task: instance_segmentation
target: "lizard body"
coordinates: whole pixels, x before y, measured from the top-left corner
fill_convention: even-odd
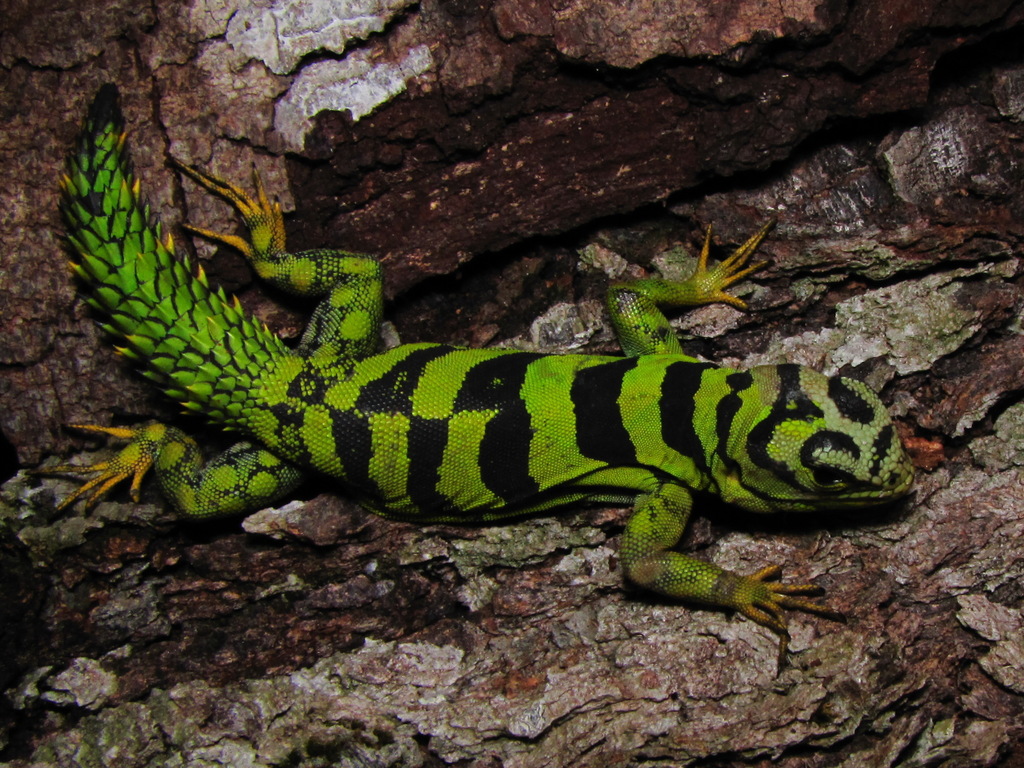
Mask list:
[[[611,286],[607,307],[626,356],[554,355],[420,343],[377,352],[382,306],[381,267],[372,257],[329,249],[292,254],[286,251],[282,215],[256,178],[256,197],[199,170],[180,166],[194,181],[235,205],[249,230],[250,239],[192,230],[240,249],[263,280],[319,302],[299,344],[292,350],[180,258],[143,201],[127,155],[116,89],[108,85],[97,95],[63,183],[62,207],[88,299],[124,352],[166,394],[214,423],[246,438],[204,465],[197,443],[176,428],[156,423],[130,429],[85,427],[129,441],[108,463],[55,471],[100,472],[63,503],[87,495],[90,506],[123,478],[133,477],[133,494],[152,465],[165,498],[184,516],[205,517],[251,511],[286,496],[311,470],[335,478],[366,507],[385,516],[421,522],[481,523],[588,502],[635,505],[622,540],[621,559],[630,580],[667,596],[740,611],[779,634],[782,655],[788,640],[784,609],[800,609],[839,619],[839,615],[808,597],[821,593],[815,585],[779,583],[775,565],[745,577],[672,550],[687,524],[696,493],[709,493],[754,512],[831,510],[880,504],[908,492],[913,471],[883,403],[865,384],[788,364],[734,371],[687,357],[658,306],[697,305],[719,301],[746,306],[724,289],[762,266],[748,261],[769,230],[767,225],[715,268],[707,268],[710,230],[694,277],[680,282],[651,279]]]

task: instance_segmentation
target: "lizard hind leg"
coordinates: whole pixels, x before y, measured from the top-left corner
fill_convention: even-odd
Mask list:
[[[381,266],[375,257],[336,249],[318,249],[293,253],[286,250],[284,225],[280,204],[270,201],[258,173],[254,172],[255,197],[251,197],[237,186],[198,169],[177,162],[177,167],[200,186],[227,201],[238,211],[249,231],[249,239],[232,235],[225,235],[188,225],[192,232],[237,249],[246,257],[260,278],[293,295],[321,299],[295,352],[305,357],[317,357],[322,360],[358,360],[374,352],[378,344],[378,333],[383,311],[383,276]]]
[[[215,176],[175,160],[175,166],[200,186],[231,204],[241,216],[250,234],[251,242],[241,237],[223,234],[188,224],[184,225],[191,232],[237,249],[251,262],[258,273],[263,262],[272,260],[285,254],[285,233],[282,211],[279,203],[270,201],[258,172],[253,169],[253,182],[256,189],[256,198],[252,198],[239,187]]]
[[[153,465],[155,456],[154,439],[159,440],[162,425],[154,423],[132,429],[79,424],[68,425],[73,428],[104,434],[129,442],[118,454],[108,460],[85,465],[74,465],[66,464],[31,470],[32,475],[87,475],[93,473],[100,473],[85,482],[58,504],[57,509],[61,511],[71,506],[82,497],[86,497],[85,510],[91,509],[116,485],[127,478],[132,477],[130,492],[133,501],[138,502],[143,478]]]
[[[59,510],[64,510],[85,496],[85,510],[91,509],[121,481],[131,478],[131,498],[138,503],[142,480],[151,467],[155,471],[162,493],[181,516],[203,518],[246,513],[267,505],[292,491],[304,478],[303,472],[265,449],[246,442],[239,442],[204,464],[198,443],[179,429],[155,422],[133,428],[104,427],[93,425],[71,425],[76,428],[107,435],[128,442],[112,459],[87,465],[61,465],[33,471],[37,475],[86,475],[99,472],[57,505]]]

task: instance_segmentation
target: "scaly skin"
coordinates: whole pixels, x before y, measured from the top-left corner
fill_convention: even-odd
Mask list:
[[[79,259],[74,268],[119,347],[168,397],[247,438],[204,466],[196,443],[177,429],[154,423],[133,429],[87,428],[129,441],[113,460],[85,468],[57,467],[50,472],[99,472],[63,503],[85,496],[90,507],[120,480],[131,476],[133,496],[151,465],[167,498],[183,516],[202,517],[246,512],[284,497],[312,470],[335,478],[368,508],[382,515],[410,520],[479,523],[582,503],[634,503],[621,546],[627,578],[665,596],[739,611],[780,636],[780,659],[787,650],[786,610],[797,609],[840,620],[839,614],[808,598],[822,593],[814,584],[779,584],[780,569],[772,564],[749,576],[739,575],[672,550],[686,527],[696,493],[710,493],[754,512],[822,511],[882,504],[909,491],[913,470],[885,409],[875,394],[859,381],[828,377],[796,365],[760,366],[747,372],[717,367],[685,356],[659,306],[694,306],[719,301],[746,308],[725,289],[763,266],[748,261],[772,226],[766,226],[717,267],[708,268],[710,229],[694,276],[682,282],[648,279],[611,287],[607,305],[626,357],[540,354],[416,343],[376,353],[382,302],[380,266],[372,257],[332,249],[288,254],[280,208],[269,200],[257,176],[255,197],[202,171],[182,166],[183,173],[239,210],[250,238],[193,230],[239,249],[262,278],[285,290],[320,300],[298,348],[290,350],[179,258],[142,201],[128,161],[116,92],[111,85],[98,94],[63,185],[63,209]]]

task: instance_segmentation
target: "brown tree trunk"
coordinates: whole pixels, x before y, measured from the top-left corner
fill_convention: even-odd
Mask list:
[[[687,351],[734,366],[793,361],[867,380],[889,403],[920,472],[915,495],[891,509],[855,518],[750,519],[713,502],[701,505],[683,548],[745,573],[778,562],[789,581],[822,583],[847,625],[794,615],[790,666],[775,670],[773,636],[742,618],[665,603],[622,584],[615,553],[627,510],[586,510],[489,528],[421,527],[382,520],[353,506],[334,488],[313,486],[299,505],[208,525],[173,520],[151,488],[144,504],[105,503],[90,515],[53,510],[73,483],[17,475],[0,494],[0,710],[3,765],[748,766],[1010,766],[1022,764],[1024,533],[1020,221],[1024,221],[1024,4],[1011,2],[759,2],[546,0],[216,3],[187,0],[143,6],[123,0],[9,2],[0,20],[0,161],[7,181],[0,256],[0,429],[25,467],[82,443],[62,425],[180,417],[117,357],[73,289],[56,208],[58,178],[89,98],[107,80],[120,85],[137,169],[154,208],[213,277],[283,336],[296,337],[310,308],[262,292],[238,257],[180,235],[182,220],[229,233],[238,225],[229,211],[171,172],[171,156],[245,183],[254,164],[286,208],[292,248],[332,246],[382,255],[400,339],[615,353],[599,304],[610,275],[672,270],[712,223],[720,253],[774,216],[780,224],[764,250],[771,264],[746,285],[751,312],[708,306],[682,319]]]

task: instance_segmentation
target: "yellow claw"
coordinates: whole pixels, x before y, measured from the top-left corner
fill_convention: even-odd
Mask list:
[[[253,168],[253,181],[256,191],[255,200],[237,186],[174,159],[175,166],[199,185],[230,203],[239,213],[250,233],[252,243],[238,236],[222,234],[188,224],[183,225],[191,232],[237,249],[251,261],[282,253],[285,248],[285,234],[282,210],[279,203],[270,201],[258,171]]]
[[[800,610],[816,614],[828,619],[845,623],[846,619],[842,614],[822,604],[806,598],[823,595],[825,589],[813,584],[787,584],[778,582],[782,569],[777,565],[769,565],[750,575],[741,578],[741,585],[733,597],[732,606],[749,619],[769,629],[779,636],[779,669],[785,663],[790,637],[784,610]]]
[[[725,289],[749,275],[765,267],[769,262],[762,261],[746,266],[749,259],[776,224],[776,220],[771,220],[739,247],[727,258],[709,270],[708,264],[712,234],[712,227],[708,225],[704,242],[699,257],[696,271],[692,279],[704,288],[706,299],[703,303],[720,302],[727,303],[740,309],[747,309],[747,304],[744,300],[726,293]]]
[[[72,428],[95,432],[131,442],[111,459],[88,465],[60,465],[48,468],[31,470],[31,474],[42,475],[55,475],[62,474],[81,475],[97,472],[101,473],[86,482],[74,491],[57,506],[57,510],[63,510],[71,506],[79,499],[88,494],[84,508],[87,512],[93,507],[117,484],[131,476],[130,494],[133,501],[138,502],[143,478],[153,465],[154,453],[151,449],[152,443],[145,431],[161,425],[151,425],[133,429],[80,424],[72,424]]]

